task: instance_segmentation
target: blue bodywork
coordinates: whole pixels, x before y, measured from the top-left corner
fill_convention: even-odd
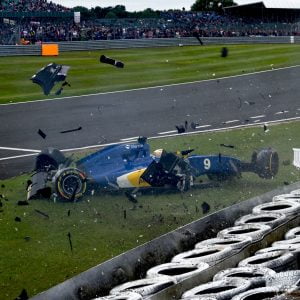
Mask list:
[[[82,170],[90,181],[95,183],[101,187],[107,187],[111,184],[115,184],[118,177],[136,170],[147,168],[153,161],[159,162],[159,158],[154,157],[150,152],[150,148],[148,144],[134,143],[136,144],[121,144],[109,146],[86,157],[80,160],[76,163],[78,169]],[[240,165],[240,160],[229,156],[211,155],[192,155],[184,159],[191,165],[192,173],[195,177],[210,174],[222,175],[226,177],[237,174],[235,165],[236,166]]]

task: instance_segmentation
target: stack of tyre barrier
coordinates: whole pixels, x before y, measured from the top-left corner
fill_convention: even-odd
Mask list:
[[[113,288],[108,296],[95,299],[117,299],[121,300],[150,299],[186,299],[190,300],[203,299],[231,299],[235,300],[284,299],[300,299],[300,229],[299,225],[300,207],[300,190],[296,190],[288,194],[284,194],[273,197],[273,201],[258,205],[253,208],[252,213],[241,217],[236,220],[233,227],[226,228],[217,233],[217,237],[201,241],[195,245],[193,249],[174,256],[169,263],[162,264],[149,269],[145,278],[124,283]],[[283,240],[276,239],[276,233],[287,221],[296,219],[296,226],[286,232]],[[175,287],[181,283],[181,297],[167,296],[155,297],[161,292]],[[237,261],[236,267],[222,269],[230,259]],[[199,276],[206,283],[198,284],[193,278]],[[244,259],[236,260],[239,256]],[[269,241],[273,241],[270,248]],[[268,236],[273,237],[268,240]],[[214,273],[209,271],[214,269]]]

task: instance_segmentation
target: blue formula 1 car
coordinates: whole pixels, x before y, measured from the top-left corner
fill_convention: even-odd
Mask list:
[[[187,150],[180,153],[172,153],[159,149],[151,153],[146,138],[139,138],[138,143],[126,144],[119,144],[106,147],[75,162],[67,158],[57,149],[49,148],[41,152],[37,157],[35,163],[35,171],[28,189],[28,199],[43,196],[49,197],[54,193],[61,199],[67,201],[73,201],[83,195],[89,190],[107,191],[125,189],[171,188],[184,192],[196,184],[196,178],[206,174],[210,180],[223,180],[233,177],[239,177],[242,172],[253,172],[262,178],[271,178],[278,173],[279,160],[277,152],[270,148],[253,152],[251,162],[245,162],[233,157],[222,155],[191,155],[192,150]]]

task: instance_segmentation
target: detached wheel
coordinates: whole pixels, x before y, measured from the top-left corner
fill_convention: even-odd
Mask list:
[[[67,201],[74,200],[79,198],[82,197],[86,190],[86,184],[87,186],[85,174],[80,171],[80,170],[72,168],[68,168],[62,170],[57,173],[55,181],[55,187],[58,195],[62,200]]]
[[[274,149],[270,148],[260,150],[258,153],[253,153],[252,160],[252,161],[255,165],[255,171],[258,175],[260,177],[266,179],[270,179],[275,176],[278,172],[279,166],[279,158],[278,154]]]

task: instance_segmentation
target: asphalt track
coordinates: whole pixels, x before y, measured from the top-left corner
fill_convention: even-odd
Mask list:
[[[184,124],[185,121],[198,123],[198,127],[195,131],[189,128],[188,132],[217,129],[248,124],[255,124],[278,120],[300,117],[300,66],[285,68],[205,81],[110,93],[63,98],[58,100],[30,102],[0,106],[0,118],[1,122],[0,133],[0,179],[11,177],[32,169],[34,153],[46,147],[51,146],[60,149],[69,149],[117,142],[139,136],[160,136],[176,134],[175,125]],[[37,134],[39,128],[48,136],[44,139]],[[65,133],[60,131],[75,129],[81,127],[81,130]]]

